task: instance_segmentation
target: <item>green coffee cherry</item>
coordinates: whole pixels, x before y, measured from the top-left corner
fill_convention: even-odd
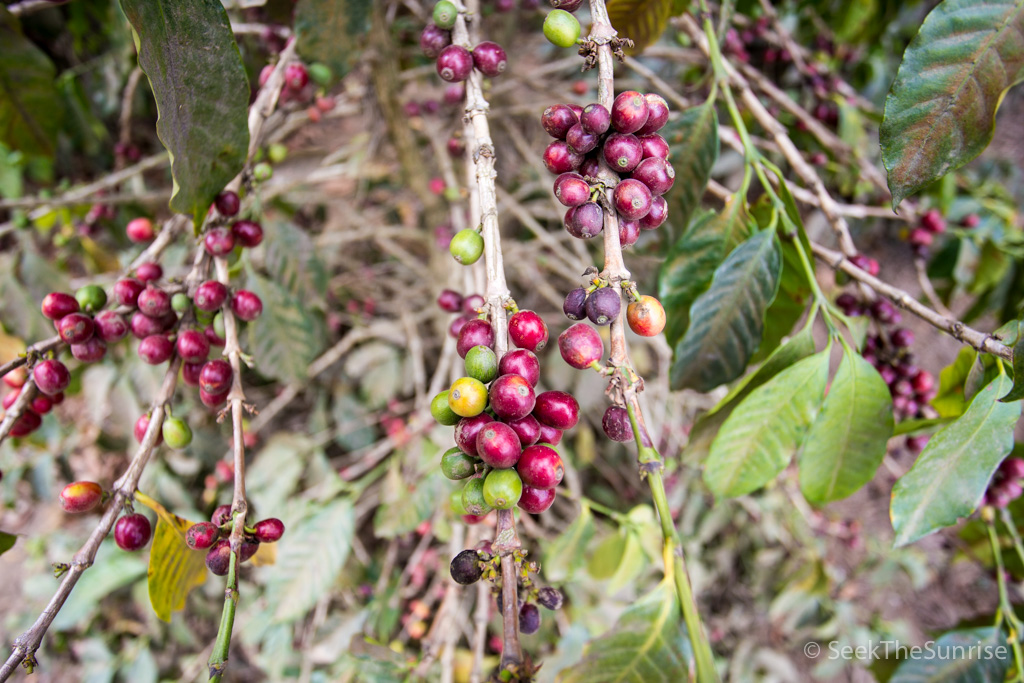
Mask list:
[[[308,73],[311,79],[320,86],[329,86],[334,80],[334,74],[330,67],[322,63],[315,62],[308,65]]]
[[[543,25],[543,31],[547,39],[556,46],[566,48],[574,46],[580,37],[581,29],[579,22],[573,15],[564,10],[556,9],[548,14]]]
[[[454,447],[444,453],[441,460],[441,468],[445,477],[452,480],[460,480],[465,479],[471,476],[475,473],[475,466],[478,460],[462,452],[458,447]]]
[[[279,163],[285,160],[288,154],[288,149],[283,143],[274,143],[269,146],[267,151],[268,159],[273,163]]]
[[[162,425],[162,433],[164,440],[170,448],[177,450],[183,449],[191,443],[193,434],[189,426],[185,421],[169,415],[164,421]]]
[[[430,408],[430,412],[435,421],[444,426],[453,426],[457,424],[461,418],[458,414],[451,410],[448,401],[448,391],[441,391],[431,401]]]
[[[498,364],[495,352],[489,347],[482,345],[478,345],[470,349],[467,353],[465,359],[465,366],[467,374],[485,384],[490,382],[497,377],[498,369]]]
[[[186,294],[179,292],[172,296],[171,301],[171,306],[174,311],[178,313],[183,313],[188,310],[192,305],[192,301]]]
[[[487,476],[482,487],[482,491],[485,503],[490,507],[497,509],[511,509],[517,504],[522,494],[522,482],[517,472],[513,469],[503,469],[499,470],[492,470]]]
[[[253,166],[253,176],[256,181],[261,182],[269,180],[273,175],[273,169],[271,165],[266,162],[259,162]]]
[[[476,262],[483,255],[484,241],[481,235],[475,230],[471,228],[467,228],[460,231],[453,237],[449,246],[450,252],[457,262],[463,265],[470,265]]]
[[[82,287],[76,291],[75,298],[78,302],[81,309],[87,312],[94,312],[102,309],[107,301],[107,296],[104,290],[99,286],[94,284],[90,284]]]
[[[480,516],[488,512],[493,508],[486,501],[484,495],[484,479],[478,478],[468,480],[462,491],[462,504],[468,514]]]
[[[466,510],[462,500],[463,489],[457,489],[450,494],[449,501],[450,506],[453,512],[458,515],[464,515],[469,514]]]
[[[434,7],[432,18],[434,24],[442,29],[450,30],[454,27],[458,12],[456,6],[448,0],[440,0]]]

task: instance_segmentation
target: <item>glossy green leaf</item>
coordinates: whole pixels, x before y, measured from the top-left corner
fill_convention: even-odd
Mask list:
[[[705,392],[740,376],[761,341],[765,312],[775,296],[779,281],[781,266],[780,248],[773,232],[764,231],[754,235],[734,250],[715,271],[709,289],[696,299],[690,309],[691,324],[683,338],[677,343],[670,373],[671,385],[674,390],[688,388]]]
[[[994,626],[948,632],[929,645],[931,650],[923,649],[918,657],[909,657],[903,660],[890,679],[888,683],[1003,683],[1013,660],[1012,650],[1002,629]]]
[[[196,224],[202,221],[215,196],[241,171],[246,159],[249,141],[248,121],[249,85],[227,14],[220,0],[121,0],[121,7],[135,32],[140,66],[149,78],[159,114],[156,133],[170,154],[174,185],[170,205],[173,210],[192,216]]]
[[[794,364],[752,392],[733,411],[725,421],[713,442],[705,465],[704,480],[713,493],[719,496],[733,497],[749,493],[762,487],[785,469],[800,447],[821,405],[827,382],[830,349],[826,349]]]
[[[888,440],[892,435],[894,425],[891,396],[887,385],[874,367],[849,347],[844,346],[844,354],[820,412],[811,427],[799,457],[799,479],[802,492],[811,503],[822,504],[848,496],[872,479],[885,454]]]
[[[634,43],[633,48],[626,50],[631,54],[638,53],[658,39],[664,31],[673,12],[673,0],[608,0],[607,7],[609,18],[619,37],[631,39]]]
[[[276,282],[251,274],[248,278],[248,287],[262,299],[263,313],[258,319],[248,324],[250,332],[248,341],[258,369],[266,376],[288,381],[304,381],[307,377],[307,367],[323,349],[325,337],[324,323],[321,316],[307,307],[303,299],[289,292]]]
[[[974,349],[967,347],[962,347],[953,363],[939,372],[939,386],[935,397],[931,402],[932,407],[938,412],[940,417],[960,417],[966,408],[964,385],[977,357],[977,353]]]
[[[895,208],[904,198],[975,158],[985,149],[993,135],[996,111],[1006,90],[1024,78],[1024,4],[1019,0],[943,0],[927,17],[905,53],[896,78],[887,97],[880,135],[883,162],[888,172],[888,182]]]
[[[1012,448],[1014,427],[1021,414],[1021,402],[1001,403],[996,400],[1010,389],[1011,380],[1002,374],[983,389],[974,399],[960,418],[932,436],[911,470],[898,480],[893,489],[890,510],[890,517],[896,534],[895,546],[906,545],[941,528],[956,523],[957,519],[971,514],[978,506],[989,482],[999,464]]]
[[[626,610],[607,633],[588,644],[584,658],[581,662],[559,673],[557,683],[677,683],[691,679],[689,673],[695,666],[691,649],[673,586],[669,581],[663,581],[657,588]]]
[[[15,535],[1,531],[0,532],[0,556],[15,546],[17,538]]]
[[[358,43],[368,30],[371,0],[299,0],[295,7],[295,30],[297,38],[297,49],[300,56],[308,62],[317,62],[327,65],[332,71],[335,78],[340,78],[348,72],[358,52]]]
[[[56,67],[47,55],[23,35],[18,20],[0,5],[0,141],[12,149],[53,158],[57,134],[61,130],[64,108],[55,85]]]
[[[766,357],[777,349],[783,338],[791,334],[794,327],[804,315],[812,292],[801,264],[793,240],[781,241],[782,267],[777,294],[765,314],[765,325],[761,344],[751,361],[756,362]]]
[[[1017,321],[1018,332],[1016,340],[1013,346],[1012,364],[1014,381],[1013,386],[1006,396],[1001,397],[999,400],[1003,402],[1008,402],[1018,400],[1024,398],[1024,321]]]
[[[698,208],[713,167],[719,155],[720,146],[717,117],[714,101],[709,99],[705,103],[685,110],[675,119],[669,121],[659,132],[670,145],[670,160],[676,175],[676,181],[671,192],[666,197],[669,208],[667,226],[687,226],[694,213]],[[669,234],[674,236],[680,233],[670,229]]]

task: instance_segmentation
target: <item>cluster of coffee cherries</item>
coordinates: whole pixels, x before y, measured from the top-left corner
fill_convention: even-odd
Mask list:
[[[485,302],[484,298],[478,294],[473,294],[465,296],[451,289],[445,289],[438,295],[437,304],[442,310],[448,313],[459,314],[449,325],[448,332],[454,338],[458,339],[460,332],[466,324],[477,317]]]
[[[188,527],[185,539],[188,547],[194,550],[207,550],[206,566],[214,575],[223,576],[227,574],[230,567],[231,549],[228,537],[231,533],[232,515],[230,505],[221,505],[215,509],[210,522],[200,522]],[[255,555],[261,543],[272,543],[278,541],[283,535],[285,528],[283,523],[278,518],[269,518],[258,522],[252,527],[246,527],[239,553],[240,562],[247,562]]]
[[[567,318],[574,321],[589,319],[594,325],[605,326],[610,325],[621,313],[622,299],[620,292],[599,278],[594,278],[588,287],[579,287],[569,292],[563,303],[563,311]],[[640,295],[634,286],[628,286],[623,289],[631,302],[627,305],[626,320],[631,330],[641,336],[651,337],[660,334],[664,328],[667,320],[664,308],[657,298],[649,295]]]
[[[61,390],[49,395],[44,394],[36,395],[14,422],[10,429],[9,434],[13,437],[23,437],[29,435],[40,427],[42,423],[42,416],[51,411],[53,407],[62,403],[64,399],[64,394]],[[20,395],[27,378],[27,371],[22,367],[7,373],[3,378],[4,383],[11,389],[3,398],[2,405],[5,411],[9,410]]]
[[[929,209],[920,215],[917,225],[905,235],[913,250],[915,256],[921,258],[928,258],[929,250],[933,243],[936,236],[945,233],[947,228],[947,223],[942,213],[937,209]],[[959,227],[969,230],[975,228],[980,222],[980,217],[974,213],[965,215],[959,222]]]
[[[564,600],[563,594],[558,589],[551,587],[539,587],[535,585],[529,575],[539,571],[539,566],[533,562],[525,562],[526,551],[516,551],[517,559],[525,569],[518,577],[519,630],[521,634],[532,635],[538,631],[541,623],[541,616],[538,605],[550,610],[557,610],[562,607]],[[461,585],[471,585],[482,579],[494,582],[498,605],[502,604],[501,590],[499,586],[500,574],[500,558],[493,553],[491,541],[480,541],[476,548],[464,550],[457,554],[450,564],[450,573],[453,579]]]
[[[480,42],[471,51],[461,46],[452,44],[451,30],[455,25],[459,10],[448,0],[439,0],[434,7],[432,15],[432,23],[427,25],[420,37],[420,46],[424,55],[436,61],[437,74],[444,80],[451,83],[466,81],[474,68],[487,77],[493,78],[502,74],[507,66],[507,56],[505,50],[499,45],[491,41]]]
[[[461,491],[455,491],[451,497],[452,508],[468,522],[479,522],[491,509],[510,509],[516,506],[528,513],[537,514],[551,507],[564,472],[563,462],[555,449],[564,431],[575,426],[579,418],[579,404],[571,394],[560,391],[536,392],[540,369],[537,354],[548,342],[548,328],[540,316],[529,310],[517,310],[511,305],[513,312],[508,319],[508,335],[515,347],[498,359],[494,351],[494,334],[490,323],[482,316],[464,323],[458,334],[456,350],[465,361],[466,375],[454,381],[449,390],[438,393],[431,401],[431,414],[440,425],[453,426],[456,446],[443,453],[440,469],[451,480],[467,480]]]
[[[284,70],[284,85],[279,97],[279,104],[283,106],[293,103],[300,105],[308,105],[306,112],[309,118],[315,123],[320,121],[322,114],[331,110],[335,105],[334,98],[326,94],[322,88],[318,89],[317,84],[324,86],[333,81],[333,75],[329,67],[316,62],[308,67],[300,61],[295,60],[287,64]],[[258,80],[259,86],[263,87],[269,79],[275,67],[273,64],[268,64],[261,70]]]
[[[620,244],[625,247],[636,243],[641,230],[654,230],[667,219],[667,204],[663,196],[674,184],[675,172],[668,159],[669,149],[667,141],[657,133],[667,121],[670,111],[665,100],[657,94],[626,91],[616,97],[610,111],[599,103],[592,103],[583,108],[572,104],[556,104],[546,109],[540,119],[544,129],[556,140],[545,149],[543,160],[548,170],[557,176],[553,187],[556,198],[568,208],[564,221],[565,229],[575,237],[589,240],[603,231],[604,211],[595,199],[604,187],[599,177],[602,160],[620,178],[613,191],[613,203],[619,219]]]
[[[1016,457],[1008,457],[1001,463],[993,477],[983,498],[982,505],[989,505],[999,508],[1004,508],[1014,500],[1020,497],[1024,491],[1021,484],[1024,479],[1024,459]]]
[[[148,518],[144,515],[132,511],[129,506],[126,513],[117,520],[114,527],[114,536],[116,544],[123,550],[130,552],[138,551],[148,543],[152,535],[152,527]],[[65,512],[76,514],[92,511],[107,500],[108,496],[99,483],[89,481],[78,481],[66,485],[59,496],[60,503]]]

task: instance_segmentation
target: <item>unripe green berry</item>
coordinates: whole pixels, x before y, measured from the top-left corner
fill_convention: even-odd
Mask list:
[[[448,402],[448,391],[441,391],[432,400],[430,406],[430,412],[435,421],[444,426],[455,426],[462,418],[451,409]]]
[[[465,356],[465,368],[468,375],[486,384],[492,381],[497,376],[498,368],[497,358],[495,353],[490,347],[483,345],[478,345],[470,349]]]
[[[268,162],[259,162],[253,166],[253,176],[256,181],[261,182],[269,180],[273,175],[273,168]]]
[[[94,284],[90,284],[82,287],[76,291],[75,298],[82,310],[89,312],[93,312],[101,310],[107,302],[107,296],[102,287]]]
[[[580,37],[581,29],[579,22],[572,14],[564,10],[556,9],[549,13],[546,18],[543,27],[545,37],[556,46],[566,48],[574,46]]]
[[[481,235],[475,230],[471,228],[467,228],[460,231],[453,237],[449,246],[450,252],[457,262],[463,265],[470,265],[476,262],[483,255],[484,241]]]
[[[192,300],[187,295],[181,292],[178,292],[172,296],[171,302],[171,306],[174,311],[178,313],[183,313],[191,308]]]
[[[185,421],[169,415],[164,421],[162,425],[162,433],[164,440],[171,449],[179,450],[188,446],[192,440],[192,431]]]
[[[467,482],[462,492],[462,503],[466,513],[479,516],[483,515],[490,511],[493,507],[485,500],[484,491],[484,479],[478,478],[467,480]]]
[[[307,69],[310,78],[319,85],[324,86],[330,85],[334,79],[333,71],[326,64],[315,62],[308,65]]]
[[[462,501],[463,489],[456,489],[450,494],[449,503],[452,510],[456,515],[464,515],[468,514]]]
[[[449,30],[453,28],[455,24],[458,12],[456,6],[448,0],[440,0],[434,7],[432,18],[434,24],[442,29]]]
[[[284,161],[288,154],[288,149],[283,143],[274,143],[269,146],[267,152],[268,159],[275,164]]]
[[[441,468],[445,477],[452,480],[460,480],[465,479],[471,476],[475,473],[475,466],[478,460],[462,452],[460,448],[454,447],[444,453],[441,460]]]
[[[484,500],[488,506],[497,509],[511,509],[517,504],[522,494],[522,482],[517,472],[513,469],[491,470],[484,481],[482,489]]]

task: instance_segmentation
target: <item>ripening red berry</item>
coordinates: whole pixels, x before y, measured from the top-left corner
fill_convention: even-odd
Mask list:
[[[60,504],[66,513],[82,513],[90,511],[100,504],[103,496],[103,489],[98,483],[89,481],[81,481],[71,483],[64,487],[59,497]]]
[[[524,484],[538,489],[551,489],[556,487],[562,480],[564,473],[564,467],[558,452],[548,446],[538,444],[526,447],[522,452],[515,466]]]
[[[3,376],[3,383],[14,389],[20,389],[26,383],[28,374],[25,367],[21,366],[10,371]]]
[[[506,424],[494,420],[484,426],[477,435],[476,446],[478,456],[486,464],[499,469],[509,468],[516,465],[523,447],[515,431]]]
[[[618,213],[628,219],[642,219],[651,210],[652,196],[650,189],[641,181],[630,178],[621,181],[616,187],[613,194],[614,204]]]
[[[43,395],[38,395],[31,400],[30,409],[34,412],[40,415],[47,414],[52,409],[53,403],[50,397]]]
[[[532,514],[539,514],[550,508],[556,496],[556,489],[539,489],[524,484],[522,488],[522,493],[517,505],[521,509],[526,512]]]
[[[41,416],[37,413],[31,410],[26,410],[19,416],[10,429],[9,435],[18,438],[23,437],[33,432],[41,426],[42,420]]]
[[[59,335],[63,341],[69,344],[80,344],[92,338],[95,330],[93,319],[90,316],[83,313],[71,313],[60,319],[57,323],[57,327]]]
[[[640,130],[647,122],[649,115],[649,109],[645,97],[636,91],[626,91],[616,96],[611,109],[611,124],[619,133],[634,133]]]
[[[231,227],[231,232],[236,242],[246,248],[253,248],[259,245],[263,239],[263,228],[259,223],[249,220],[240,220],[233,223]]]
[[[443,49],[451,44],[451,31],[443,29],[433,24],[428,24],[421,33],[420,38],[420,47],[424,55],[430,59],[436,59]]]
[[[603,430],[608,437],[614,441],[621,442],[633,441],[634,436],[627,409],[614,405],[608,407],[605,412],[602,419],[602,426]]]
[[[550,144],[546,148],[542,158],[544,164],[548,171],[554,174],[560,174],[570,172],[580,168],[584,158],[579,154],[569,148],[568,144],[562,140],[556,140]]]
[[[493,331],[490,325],[487,321],[476,318],[468,321],[466,323],[459,332],[457,340],[456,349],[460,357],[464,359],[469,350],[475,346],[482,345],[492,349],[494,348],[494,336]]]
[[[138,297],[145,288],[142,282],[134,278],[125,278],[118,281],[114,287],[114,297],[120,306],[136,306]]]
[[[463,299],[462,295],[450,289],[444,289],[439,295],[437,299],[437,303],[442,310],[451,313],[457,313],[461,310]]]
[[[115,525],[114,530],[115,541],[122,550],[133,552],[141,549],[149,542],[152,531],[151,524],[147,517],[138,513],[122,516]]]
[[[559,202],[568,207],[577,207],[587,202],[590,198],[590,194],[591,190],[589,185],[578,173],[563,173],[557,177],[553,185],[553,190],[555,195]]]
[[[244,321],[252,321],[257,319],[262,313],[262,302],[257,295],[247,290],[238,290],[232,298],[231,304],[232,310],[237,317]]]
[[[609,325],[620,316],[621,308],[621,296],[619,291],[610,287],[603,287],[596,290],[589,295],[585,303],[585,309],[589,320],[597,325]]]
[[[631,303],[627,307],[627,321],[631,330],[640,336],[652,337],[661,333],[665,326],[667,320],[665,311],[659,300],[652,296],[642,295],[639,300]]]
[[[491,407],[499,418],[512,420],[524,417],[534,409],[535,395],[532,385],[523,377],[509,374],[500,376],[491,383],[488,393]]]
[[[630,247],[638,241],[641,230],[639,221],[623,219],[619,221],[618,227],[620,246],[624,248]]]
[[[558,104],[548,107],[543,113],[541,119],[542,126],[550,136],[559,140],[565,140],[567,134],[570,128],[578,123],[579,119],[575,113],[569,106],[562,104]]]
[[[151,318],[159,319],[171,312],[171,297],[163,290],[157,287],[149,286],[139,294],[137,301],[137,305],[140,311]]]
[[[108,343],[114,343],[122,339],[128,334],[130,330],[128,322],[119,314],[111,310],[101,311],[94,319],[95,332],[99,338]]]
[[[102,338],[94,336],[79,344],[70,344],[70,350],[73,357],[82,362],[87,363],[93,363],[102,360],[106,353],[107,349],[107,344]]]
[[[78,312],[80,309],[79,303],[75,297],[69,294],[61,292],[53,292],[46,295],[43,300],[41,306],[42,314],[50,320],[58,321],[70,314]]]
[[[637,135],[643,151],[643,158],[657,157],[667,159],[670,153],[670,149],[666,140],[661,136],[657,134]]]
[[[139,265],[136,269],[136,277],[141,283],[146,283],[158,280],[163,276],[163,268],[158,264],[151,262],[146,262]]]
[[[489,41],[485,41],[480,43],[473,48],[472,55],[473,63],[476,69],[486,76],[492,78],[496,77],[503,73],[507,66],[507,56],[503,48],[496,43]]]
[[[642,230],[651,230],[655,229],[664,223],[667,218],[668,212],[668,206],[666,200],[661,196],[653,196],[650,210],[647,215],[639,220],[639,228]]]
[[[235,238],[230,229],[223,227],[217,227],[209,230],[204,238],[204,249],[211,255],[217,257],[223,257],[230,253],[234,248],[235,244]]]
[[[19,388],[12,391],[5,395],[1,404],[4,410],[9,410],[16,401],[21,392],[21,388]]]
[[[202,390],[213,396],[224,394],[230,389],[233,377],[233,372],[230,363],[223,359],[217,359],[206,362],[202,367],[199,377],[199,385]]]
[[[599,334],[595,329],[584,323],[575,323],[560,334],[558,340],[559,350],[566,363],[577,369],[585,369],[602,358],[604,350],[603,342]]]
[[[128,222],[126,226],[126,234],[130,241],[137,243],[143,243],[148,242],[154,239],[155,233],[152,222],[149,218],[143,217],[138,217]]]
[[[454,438],[456,445],[465,453],[474,457],[478,456],[476,439],[483,427],[493,421],[493,418],[485,413],[476,416],[467,418],[463,418],[456,424],[454,432]]]
[[[645,184],[654,196],[659,196],[667,192],[674,185],[675,173],[671,164],[665,160],[658,157],[652,157],[641,161],[633,171],[631,177]]]
[[[663,97],[654,93],[647,93],[644,96],[648,109],[648,117],[646,122],[637,132],[638,135],[652,134],[663,127],[667,121],[669,116],[669,108],[667,103]]]
[[[209,522],[199,522],[189,527],[185,535],[186,544],[192,549],[199,550],[210,548],[218,539],[220,535],[220,529],[215,525]]]
[[[228,393],[227,391],[220,394],[211,394],[200,388],[200,398],[202,403],[209,408],[217,408],[223,405],[227,398]]]
[[[522,446],[525,447],[536,444],[540,437],[540,423],[531,414],[517,420],[507,420],[506,424],[515,432],[519,439]]]
[[[566,142],[570,150],[578,154],[585,154],[597,148],[601,140],[601,136],[589,133],[583,128],[581,124],[577,123],[572,126],[566,134]]]
[[[134,426],[133,433],[137,442],[142,443],[150,423],[150,414],[142,414],[137,420]],[[158,426],[156,429],[156,437],[153,445],[160,445],[163,441],[162,431]]]
[[[139,357],[145,362],[152,365],[158,365],[168,361],[174,353],[174,345],[167,336],[160,334],[155,334],[146,337],[140,341],[137,351]]]
[[[478,294],[473,294],[463,299],[462,310],[464,314],[472,316],[477,314],[483,307],[485,303],[485,300],[483,296]]]
[[[197,387],[199,386],[201,370],[205,363],[201,362],[193,363],[184,362],[181,369],[182,379],[186,385]]]
[[[300,62],[292,62],[285,67],[284,74],[285,85],[291,90],[295,92],[301,91],[309,82],[309,74],[305,65]]]
[[[219,310],[227,298],[228,294],[227,286],[220,282],[215,280],[211,280],[201,283],[195,292],[194,302],[195,306],[201,310],[207,312],[213,312]]]
[[[207,554],[205,562],[209,570],[214,574],[220,576],[226,576],[230,567],[231,552],[229,542],[225,539],[221,539],[214,544],[210,549]]]
[[[935,234],[939,234],[945,231],[946,227],[946,222],[941,212],[936,209],[930,209],[923,214],[920,219],[920,227],[930,233]]]
[[[536,396],[533,414],[542,425],[547,425],[563,431],[574,427],[579,419],[579,404],[572,395],[561,391],[546,391]],[[544,441],[542,432],[542,442]]]
[[[514,374],[523,377],[534,388],[539,380],[539,360],[533,352],[524,348],[507,351],[498,362],[498,375]]]
[[[191,329],[180,332],[176,341],[176,346],[178,354],[185,363],[199,363],[206,360],[209,354],[210,348],[210,344],[203,333],[194,329]]]
[[[268,518],[257,523],[254,528],[256,539],[262,543],[270,543],[278,541],[283,535],[285,528],[281,520],[274,518]]]
[[[598,103],[593,103],[586,106],[580,116],[580,123],[586,132],[591,134],[600,135],[604,134],[611,127],[611,121],[610,112],[602,105]]]
[[[508,318],[508,333],[510,339],[516,347],[535,352],[542,350],[546,346],[549,336],[547,326],[541,317],[533,311],[527,310],[520,310]]]
[[[52,395],[65,390],[70,382],[70,374],[65,365],[56,359],[48,359],[36,364],[33,369],[33,377],[37,387],[43,394]]]
[[[628,173],[633,171],[643,159],[643,148],[638,138],[631,134],[614,133],[607,136],[601,151],[605,160],[612,169],[619,173]]]
[[[469,76],[473,68],[473,57],[469,51],[459,45],[448,45],[438,54],[436,65],[437,74],[444,80],[450,82],[458,82],[465,81]]]

